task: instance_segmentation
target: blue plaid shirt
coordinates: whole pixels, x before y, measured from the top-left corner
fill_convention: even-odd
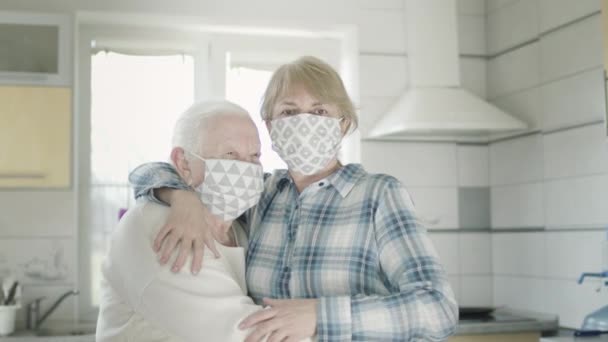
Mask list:
[[[258,204],[241,217],[249,236],[246,277],[250,296],[260,304],[262,297],[277,298],[319,298],[317,337],[320,341],[416,341],[421,340],[442,341],[453,333],[458,319],[457,305],[446,275],[428,235],[415,214],[414,207],[406,190],[396,178],[381,174],[369,174],[358,164],[348,164],[323,180],[312,184],[299,194],[286,170],[279,170],[265,176],[265,189]],[[169,163],[148,163],[131,172],[130,180],[135,187],[136,198],[143,196],[155,201],[152,189],[162,187],[189,189]]]

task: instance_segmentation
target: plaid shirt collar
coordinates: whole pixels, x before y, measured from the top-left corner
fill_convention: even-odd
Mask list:
[[[360,164],[347,164],[336,171],[325,179],[330,185],[334,187],[343,198],[346,197],[360,179],[364,177],[367,173]],[[275,171],[275,176],[277,180],[277,188],[280,192],[287,184],[294,183],[287,170],[282,169]]]

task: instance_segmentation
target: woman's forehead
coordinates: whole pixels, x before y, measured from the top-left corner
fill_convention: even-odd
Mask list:
[[[326,102],[323,100],[326,100],[322,94],[314,90],[313,87],[300,83],[298,83],[287,87],[282,91],[278,97],[278,102],[288,102],[296,100],[302,101],[313,102]]]

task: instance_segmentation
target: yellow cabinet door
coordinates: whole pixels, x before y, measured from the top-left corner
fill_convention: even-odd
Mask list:
[[[71,126],[71,92],[69,88],[39,87],[0,86],[0,188],[64,188],[70,186]]]

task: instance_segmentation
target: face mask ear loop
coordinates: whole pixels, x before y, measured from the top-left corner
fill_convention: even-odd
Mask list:
[[[192,178],[190,174],[188,181],[187,182],[188,187],[192,188]]]
[[[187,152],[196,157],[202,161],[203,161],[203,183],[204,181],[204,177],[206,173],[206,159],[193,152],[189,151],[191,150],[186,150]],[[190,174],[188,182],[187,180],[187,184],[191,189],[192,187],[192,181],[193,183],[191,172]]]

